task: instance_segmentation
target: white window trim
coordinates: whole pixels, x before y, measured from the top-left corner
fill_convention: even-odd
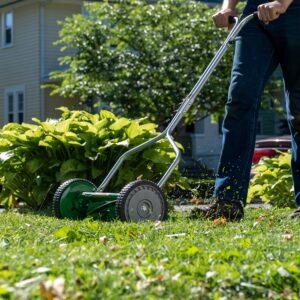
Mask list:
[[[13,94],[14,96],[14,118],[15,120],[16,115],[17,117],[19,112],[18,109],[18,103],[16,103],[17,95],[19,92],[23,93],[23,123],[25,120],[25,109],[26,105],[25,104],[26,102],[25,85],[17,85],[19,86],[15,86],[9,87],[4,89],[4,119],[5,123],[8,123],[9,122],[8,113],[9,115],[8,100],[8,96],[9,94]],[[15,123],[16,121],[14,120]]]
[[[4,48],[9,48],[14,46],[14,14],[13,10],[5,10],[7,11],[3,11],[1,15],[1,48],[6,49]],[[12,40],[10,44],[5,44],[5,14],[9,13],[10,11],[12,14],[12,27],[11,38]]]

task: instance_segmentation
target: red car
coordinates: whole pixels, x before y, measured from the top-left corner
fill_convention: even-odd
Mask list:
[[[273,157],[279,154],[276,150],[283,151],[283,152],[288,151],[291,147],[291,136],[289,135],[284,135],[282,136],[277,136],[264,139],[261,139],[256,141],[254,153],[252,162],[255,164],[259,162],[262,156]]]

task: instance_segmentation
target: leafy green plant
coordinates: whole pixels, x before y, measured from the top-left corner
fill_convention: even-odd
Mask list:
[[[295,203],[294,198],[292,177],[291,172],[291,152],[281,153],[278,157],[268,158],[264,158],[252,169],[256,174],[250,182],[248,197],[249,201],[254,198],[260,197],[264,203],[272,202],[275,206],[280,207],[295,207]]]
[[[23,201],[34,208],[41,206],[53,193],[61,182],[71,178],[86,178],[99,185],[121,154],[133,147],[157,135],[156,129],[157,125],[149,122],[145,119],[130,120],[123,117],[118,118],[113,113],[103,110],[98,114],[91,114],[84,111],[71,111],[66,108],[60,108],[62,115],[59,120],[50,119],[44,122],[37,119],[33,119],[36,124],[21,124],[11,123],[4,126],[0,133],[0,183],[4,186],[0,196],[1,203],[9,204],[15,200]],[[141,176],[146,179],[157,181],[164,173],[175,155],[169,143],[163,139],[152,146],[128,158],[114,177],[107,189],[111,191],[119,191],[127,183]],[[172,175],[171,181],[185,182],[177,170]]]
[[[94,96],[94,102],[109,102],[113,108],[124,110],[124,115],[133,117],[150,116],[159,123],[166,122],[177,108],[179,103],[189,92],[219,45],[219,41],[224,37],[224,31],[215,31],[211,19],[212,10],[208,6],[196,1],[167,0],[154,3],[144,0],[119,0],[117,1],[105,1],[98,3],[88,3],[85,7],[89,16],[78,15],[68,18],[63,22],[58,43],[62,45],[62,50],[71,49],[76,49],[74,55],[66,55],[61,58],[61,64],[66,65],[65,72],[53,72],[50,78],[62,80],[62,84],[52,85],[53,91],[67,97],[79,96],[84,101]],[[227,81],[230,69],[223,64],[199,100],[202,105],[202,109],[216,111],[223,107],[226,93],[223,80]],[[222,105],[215,99],[222,99]],[[230,59],[228,54],[224,61]],[[193,113],[198,113],[198,109]],[[205,47],[205,56],[203,52]]]
[[[61,22],[60,40],[56,43],[62,46],[62,51],[73,49],[72,55],[63,52],[60,62],[64,67],[64,71],[53,72],[50,77],[60,84],[48,85],[54,93],[67,97],[79,97],[83,103],[96,104],[109,103],[113,109],[121,110],[124,115],[131,117],[149,116],[160,124],[166,123],[177,109],[179,104],[191,90],[227,35],[229,31],[215,28],[211,18],[217,8],[211,8],[199,1],[191,0],[163,0],[159,1],[137,0],[124,0],[110,1],[106,0],[95,3],[86,3],[85,8],[88,15],[76,15]],[[185,115],[186,121],[193,121],[199,117],[199,110],[204,114],[223,114],[223,109],[226,98],[230,75],[232,50],[230,50],[223,58],[192,107]]]

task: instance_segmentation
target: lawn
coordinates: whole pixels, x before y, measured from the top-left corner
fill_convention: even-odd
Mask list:
[[[38,214],[28,211],[10,211],[0,213],[0,299],[268,299],[299,299],[300,277],[300,231],[299,220],[290,220],[285,217],[291,211],[287,209],[252,209],[248,208],[244,221],[238,223],[218,224],[211,221],[189,220],[184,213],[173,213],[167,222],[132,224],[117,222],[102,222],[89,219],[82,221],[59,220],[42,213]]]

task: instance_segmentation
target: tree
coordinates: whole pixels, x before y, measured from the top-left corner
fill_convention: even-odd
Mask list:
[[[60,59],[61,64],[66,65],[67,69],[63,72],[55,72],[51,74],[51,79],[63,79],[60,85],[52,85],[53,92],[66,97],[79,96],[83,102],[93,100],[99,104],[107,103],[115,110],[129,117],[136,117],[147,116],[163,125],[170,120],[180,103],[192,88],[222,42],[227,34],[226,30],[216,30],[212,23],[211,19],[214,9],[210,8],[205,4],[191,0],[161,0],[153,4],[146,0],[124,0],[110,1],[106,0],[100,3],[86,4],[87,16],[76,15],[63,21],[58,43],[63,45],[62,50],[76,49],[74,55],[66,55]],[[202,114],[217,114],[222,113],[227,96],[227,91],[230,75],[232,50],[228,51],[186,116],[186,121],[194,121],[201,110]]]

